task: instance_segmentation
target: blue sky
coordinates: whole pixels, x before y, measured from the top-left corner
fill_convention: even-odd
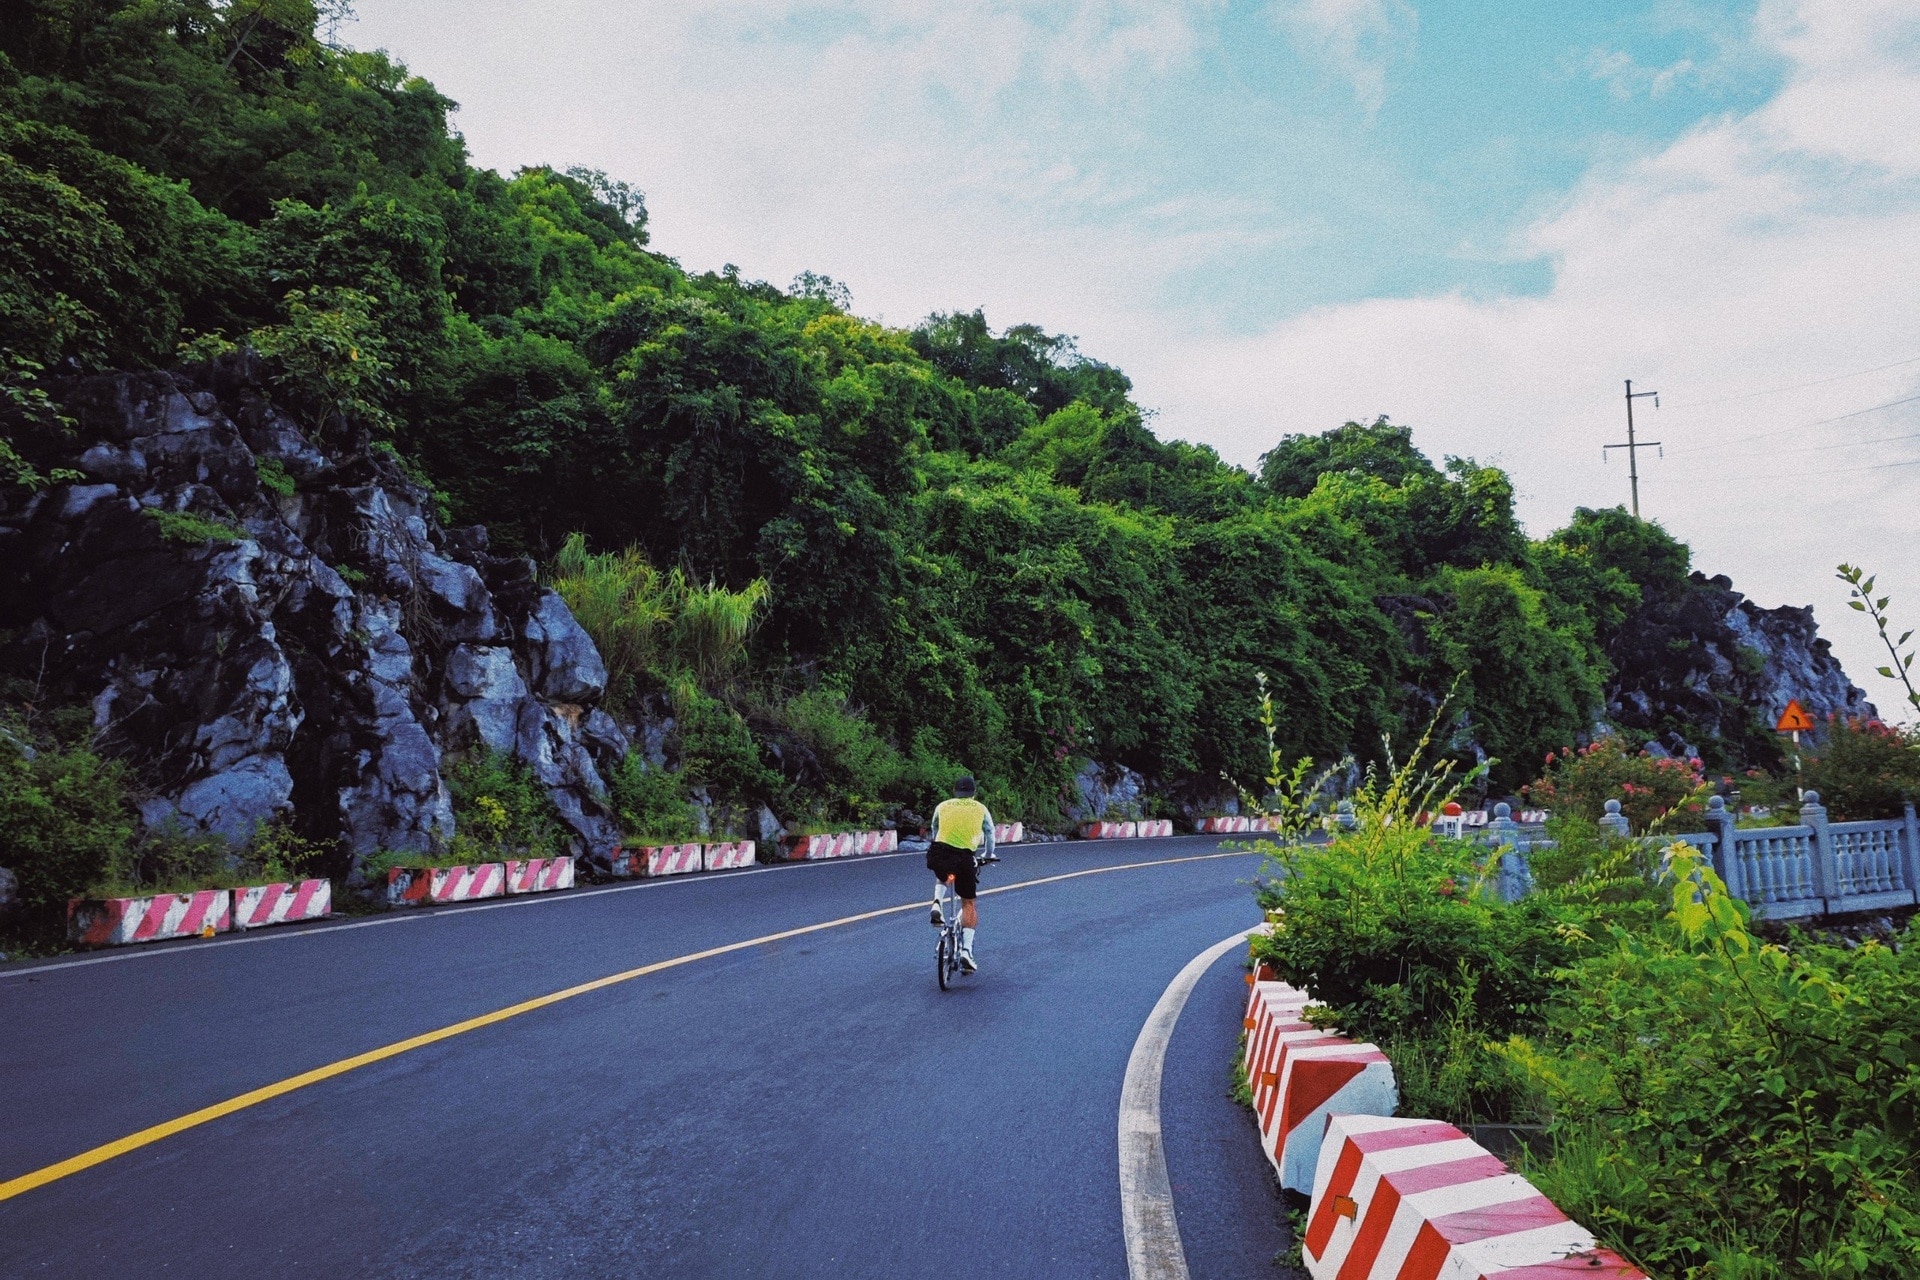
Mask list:
[[[1545,533],[1578,506],[1623,502],[1626,470],[1599,450],[1621,433],[1621,379],[1664,393],[1645,425],[1671,452],[1643,465],[1643,506],[1763,605],[1813,603],[1856,680],[1874,689],[1872,633],[1861,633],[1831,572],[1838,561],[1868,561],[1920,620],[1920,443],[1920,363],[1920,4],[1912,0],[1656,0],[1495,6],[1410,0],[888,0],[587,3],[577,0],[362,0],[346,40],[390,49],[463,105],[457,120],[478,161],[503,169],[540,162],[600,167],[646,191],[656,246],[698,270],[728,263],[775,283],[812,269],[847,283],[860,313],[906,325],[936,310],[982,307],[995,325],[1035,321],[1126,369],[1161,433],[1204,442],[1244,465],[1287,434],[1389,413],[1432,455],[1465,454],[1508,467],[1529,529]]]

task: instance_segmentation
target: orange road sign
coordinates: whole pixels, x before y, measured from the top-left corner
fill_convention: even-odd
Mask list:
[[[1796,699],[1790,699],[1776,725],[1776,732],[1792,732],[1811,731],[1816,727],[1813,720]]]

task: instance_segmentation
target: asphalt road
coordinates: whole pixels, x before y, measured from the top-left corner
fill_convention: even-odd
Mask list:
[[[1091,875],[982,898],[981,973],[940,994],[924,909],[873,918],[653,972],[353,1070],[154,1142],[0,1202],[0,1277],[129,1274],[392,1276],[1124,1277],[1116,1161],[1116,1112],[1127,1056],[1155,1000],[1188,959],[1258,917],[1247,887],[1258,860],[1241,855]],[[0,968],[0,1183],[277,1080],[565,987],[714,947],[923,899],[932,885],[916,854],[642,883],[634,886],[179,945],[123,962],[47,969]],[[1195,1278],[1277,1276],[1281,1211],[1248,1118],[1226,1095],[1244,985],[1233,953],[1207,972],[1174,1032],[1162,1094],[1167,1158],[1188,1259]],[[1088,869],[1214,852],[1216,837],[1011,847],[984,888]]]

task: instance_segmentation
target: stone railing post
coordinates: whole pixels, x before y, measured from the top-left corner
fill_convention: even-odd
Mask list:
[[[1525,897],[1532,889],[1532,877],[1527,858],[1528,844],[1521,837],[1518,826],[1511,816],[1511,806],[1503,802],[1495,805],[1493,817],[1488,825],[1488,841],[1496,850],[1507,845],[1507,851],[1501,854],[1497,871],[1496,890],[1503,901],[1511,903]]]
[[[1817,791],[1803,792],[1800,809],[1800,822],[1810,829],[1811,859],[1815,896],[1822,900],[1824,910],[1831,912],[1836,909],[1842,892],[1837,858],[1828,828],[1828,815]]]
[[[1913,802],[1909,801],[1904,804],[1902,865],[1903,873],[1903,887],[1920,900],[1920,821],[1916,817],[1916,809]]]
[[[1603,829],[1623,838],[1630,835],[1629,821],[1622,811],[1621,801],[1615,799],[1610,799],[1605,802],[1605,812],[1597,823]]]
[[[1737,856],[1736,838],[1737,822],[1736,815],[1727,809],[1724,798],[1718,795],[1709,797],[1705,823],[1716,839],[1711,862],[1733,897],[1748,900],[1743,867]]]

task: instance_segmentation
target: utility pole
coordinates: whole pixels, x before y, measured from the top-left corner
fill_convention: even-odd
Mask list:
[[[1632,403],[1634,399],[1652,397],[1656,410],[1659,405],[1657,392],[1634,392],[1629,378],[1625,383],[1628,441],[1623,444],[1603,445],[1603,461],[1612,448],[1622,448],[1627,450],[1629,457],[1632,511],[1636,519],[1640,516],[1638,493],[1637,448],[1645,447],[1658,448],[1663,457],[1662,441],[1636,442]]]

